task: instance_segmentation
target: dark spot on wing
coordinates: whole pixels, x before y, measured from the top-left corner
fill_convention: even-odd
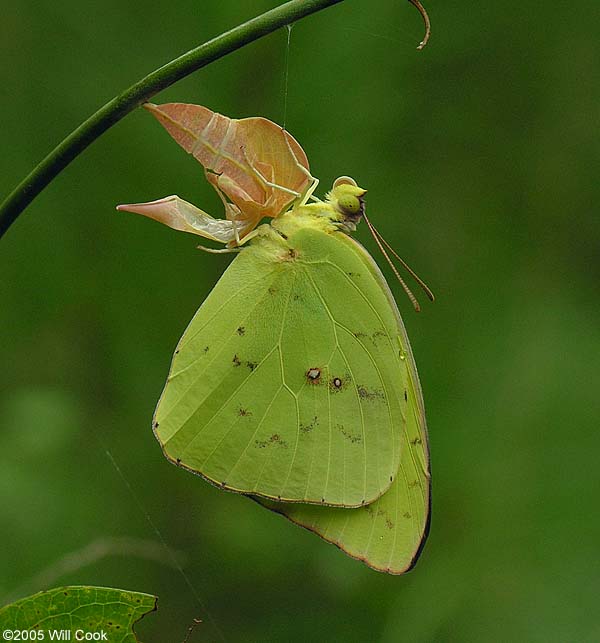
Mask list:
[[[421,444],[422,442],[421,438],[420,437],[416,437],[409,442],[414,445]]]
[[[360,273],[350,271],[346,273],[349,277],[354,278],[358,278],[361,276]]]
[[[363,385],[358,385],[357,390],[359,397],[364,400],[368,401],[385,400],[385,395],[382,390],[378,389],[369,389]]]
[[[310,383],[315,384],[320,382],[321,374],[321,369],[317,367],[312,367],[307,370],[306,375],[307,379]]]
[[[377,345],[379,340],[383,339],[388,337],[386,333],[385,332],[381,330],[376,330],[371,336],[371,338],[374,344]]]
[[[176,462],[178,466],[181,462],[181,458],[177,458],[176,461]]]
[[[337,424],[336,427],[344,437],[350,441],[353,444],[362,443],[362,435],[356,435],[345,429],[344,425],[340,424]]]
[[[341,390],[343,386],[344,382],[341,377],[333,377],[330,381],[329,385],[332,392],[337,392]]]
[[[154,423],[154,428],[157,429],[159,428],[159,423],[157,422]]]
[[[232,361],[234,367],[238,367],[241,365],[241,361],[237,354],[235,354]]]
[[[292,260],[296,259],[299,255],[298,251],[293,248],[289,248],[288,251],[288,257],[291,261]]]
[[[179,353],[180,352],[178,348],[175,352],[176,355],[179,354]]]
[[[246,365],[252,372],[258,365],[258,363],[256,362],[250,361],[246,361]]]
[[[245,333],[245,327],[243,326],[239,326],[236,331],[238,335],[243,336]]]
[[[404,518],[409,519],[411,518],[411,514],[409,512],[405,512],[403,515]]]
[[[268,288],[268,292],[270,295],[274,295],[277,292],[277,288],[271,287]]]
[[[386,517],[385,520],[385,524],[387,528],[391,530],[394,526],[394,524],[389,517]]]
[[[407,392],[405,388],[404,393],[404,398],[406,402],[408,399]]]
[[[205,354],[208,353],[209,349],[209,346],[205,346],[203,350]]]
[[[369,336],[365,333],[361,331],[358,331],[353,333],[354,337],[358,339],[361,339],[367,337]]]
[[[252,415],[252,412],[247,409],[243,408],[239,408],[237,412],[238,416],[243,417],[247,417]]]
[[[270,436],[267,440],[255,440],[255,446],[258,448],[265,448],[271,446],[279,446],[287,449],[288,445],[287,442],[281,438],[279,434],[275,433]]]
[[[317,416],[314,416],[312,420],[309,424],[300,423],[299,428],[301,433],[310,433],[319,424]]]

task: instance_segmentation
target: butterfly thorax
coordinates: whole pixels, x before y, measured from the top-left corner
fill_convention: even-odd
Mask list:
[[[293,255],[293,236],[302,231],[312,230],[328,234],[343,232],[347,234],[354,231],[364,212],[364,195],[366,191],[352,183],[336,183],[324,200],[309,204],[297,205],[287,212],[274,219],[271,223],[260,226],[257,236],[253,240],[251,245],[260,252],[262,250],[273,258],[273,252],[276,256],[288,258]]]

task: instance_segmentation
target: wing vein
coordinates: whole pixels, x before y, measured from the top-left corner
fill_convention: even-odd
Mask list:
[[[201,435],[203,430],[209,426],[238,392],[252,377],[256,375],[262,365],[270,356],[274,351],[276,347],[273,347],[263,358],[258,364],[253,371],[249,373],[247,377],[235,388],[227,399],[219,407],[212,415],[208,421],[199,429],[183,450],[182,454],[184,454]],[[173,438],[190,420],[193,415],[193,413],[180,427],[169,440],[165,441],[164,445],[166,446]],[[216,446],[208,457],[206,458],[201,466],[204,467],[206,463],[212,456],[217,447]],[[230,431],[228,431],[219,442],[217,446],[221,443],[224,438],[228,435]]]
[[[222,343],[221,349],[215,353],[213,357],[207,361],[206,365],[190,383],[188,387],[184,389],[176,400],[172,402],[169,412],[161,420],[164,422],[169,418],[171,413],[176,409],[179,403],[197,383],[204,373],[223,352],[228,345],[231,338],[235,335],[236,331],[234,329],[226,338]],[[262,298],[258,299],[255,304],[248,312],[246,316],[242,318],[242,322],[246,321],[262,303],[268,295],[264,294]],[[190,364],[184,369],[168,376],[167,383],[184,372],[199,360],[202,356],[199,356]],[[190,416],[181,425],[179,429],[172,435],[170,439],[174,437],[189,420]],[[209,394],[209,393],[198,403],[197,408],[205,401]],[[264,358],[259,364],[263,364]],[[240,388],[245,381],[240,384]],[[169,442],[166,440],[165,445]]]
[[[274,275],[276,271],[274,270],[261,278],[246,284],[239,289],[235,291],[233,295],[222,302],[220,306],[216,310],[198,329],[195,329],[194,333],[188,337],[184,332],[182,339],[186,339],[185,344],[181,341],[178,347],[180,349],[192,340],[209,325],[216,317],[220,315],[223,308],[229,304],[233,300],[237,298],[247,290],[255,288],[257,284],[264,283],[270,277]]]
[[[338,323],[331,312],[316,283],[310,274],[306,272],[307,275],[329,318],[331,322],[335,339],[336,347],[343,359],[350,373],[360,412],[361,424],[361,433],[363,437],[363,500],[366,496],[367,474],[367,440],[364,413],[362,406],[357,384],[352,368],[339,342],[337,331],[337,327]],[[333,431],[331,419],[331,392],[328,386],[327,390],[329,430],[330,436],[330,449],[331,451],[332,435]],[[344,482],[342,486],[346,494],[345,476],[346,470],[346,463],[344,457]],[[328,471],[327,482],[329,477],[329,466]]]

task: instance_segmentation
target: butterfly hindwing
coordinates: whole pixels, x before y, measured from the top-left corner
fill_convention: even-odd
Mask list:
[[[427,535],[430,511],[430,478],[428,444],[423,402],[417,371],[404,326],[385,280],[375,263],[362,247],[349,237],[339,235],[336,240],[340,241],[337,252],[328,259],[342,265],[347,252],[361,259],[364,272],[369,272],[375,279],[377,291],[363,290],[369,298],[385,295],[389,310],[396,319],[397,365],[404,375],[398,378],[397,387],[406,399],[405,421],[399,422],[395,428],[401,438],[401,453],[399,470],[389,490],[372,504],[354,509],[344,509],[275,502],[259,499],[261,504],[319,535],[327,541],[335,544],[351,556],[359,559],[377,570],[399,574],[407,571],[414,565]],[[360,281],[359,275],[352,275],[356,282]]]

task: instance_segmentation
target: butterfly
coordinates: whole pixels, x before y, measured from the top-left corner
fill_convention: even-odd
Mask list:
[[[187,327],[175,351],[168,378],[153,418],[153,429],[167,459],[224,489],[241,493],[311,531],[376,570],[400,575],[413,567],[427,538],[430,516],[430,465],[423,397],[408,337],[390,288],[372,256],[350,235],[364,218],[382,252],[392,266],[386,247],[402,262],[365,216],[365,191],[350,177],[339,177],[323,201],[313,195],[319,181],[312,177],[305,152],[288,132],[266,118],[231,119],[200,106],[174,103],[147,107],[174,139],[203,165],[206,177],[224,201],[225,219],[216,219],[175,195],[147,203],[121,205],[118,209],[143,214],[172,227],[224,244],[224,248],[209,251],[238,253]],[[417,308],[416,300],[394,267],[394,271]]]

